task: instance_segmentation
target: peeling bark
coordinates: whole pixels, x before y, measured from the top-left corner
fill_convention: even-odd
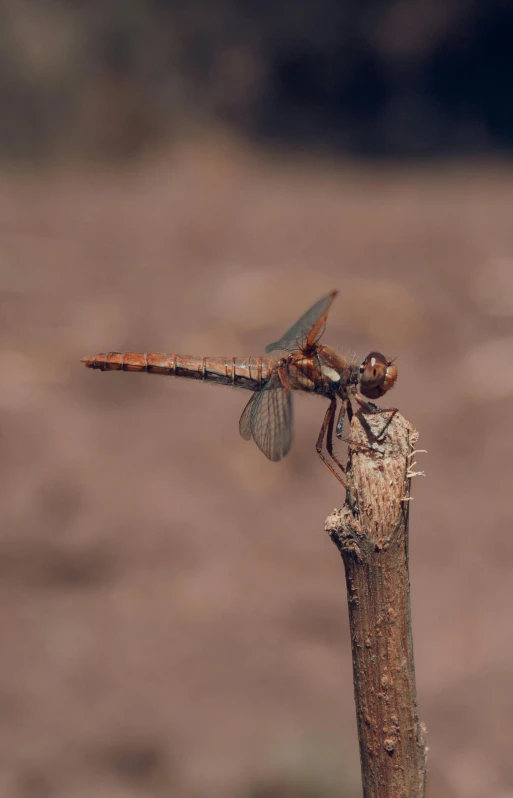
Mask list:
[[[386,414],[371,415],[360,410],[353,419],[350,438],[380,451],[350,447],[347,475],[348,490],[345,506],[327,519],[326,530],[341,553],[345,566],[353,664],[353,672],[364,798],[425,798],[426,748],[423,735],[424,729],[418,718],[412,640],[408,564],[408,527],[412,460],[418,435],[399,413],[389,422]]]

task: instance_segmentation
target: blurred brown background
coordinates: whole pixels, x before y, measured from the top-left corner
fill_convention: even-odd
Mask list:
[[[510,443],[513,349],[513,197],[512,8],[505,2],[330,2],[216,0],[187,2],[3,0],[0,4],[0,121],[1,525],[0,798],[218,798],[356,798],[361,795],[343,567],[323,528],[325,518],[345,497],[313,450],[325,408],[320,398],[297,397],[295,447],[281,464],[270,463],[237,433],[246,393],[146,375],[90,373],[79,357],[105,350],[161,351],[213,355],[258,355],[324,292],[338,288],[324,341],[361,358],[372,347],[398,357],[400,377],[392,399],[420,432],[418,465],[428,476],[414,479],[411,521],[412,606],[420,714],[428,727],[430,798],[509,798],[513,797],[511,582],[513,562]]]

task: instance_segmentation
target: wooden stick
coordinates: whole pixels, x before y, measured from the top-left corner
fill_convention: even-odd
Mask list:
[[[371,414],[360,410],[353,418],[350,436],[352,440],[379,448],[379,452],[350,447],[347,475],[348,490],[345,506],[327,519],[326,530],[342,555],[345,567],[351,637],[354,685],[364,798],[425,798],[426,763],[425,728],[418,720],[411,623],[408,564],[408,529],[411,479],[417,434],[401,414]]]

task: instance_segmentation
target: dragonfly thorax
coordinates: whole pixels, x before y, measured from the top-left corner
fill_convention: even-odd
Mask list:
[[[343,393],[351,383],[356,384],[359,377],[358,370],[353,369],[336,351],[328,347],[318,345],[312,355],[299,354],[291,357],[288,367],[289,376],[294,387],[300,390],[308,391],[327,396]]]

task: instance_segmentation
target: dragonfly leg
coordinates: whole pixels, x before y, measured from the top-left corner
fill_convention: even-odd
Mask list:
[[[346,409],[345,402],[343,399],[339,412],[336,427],[336,432],[337,438],[342,439],[342,432],[345,415]]]
[[[347,397],[342,400],[342,404],[340,409],[336,427],[336,434],[338,439],[343,442],[371,451],[375,451],[375,449],[371,446],[357,442],[343,436],[342,432],[345,413],[347,411],[348,420],[351,422],[353,416],[353,412],[350,400]]]
[[[367,400],[357,392],[355,394],[355,399],[362,408],[375,415],[390,413],[390,415],[383,429],[377,438],[381,438],[384,434],[396,413],[398,412],[398,408],[382,408]]]
[[[327,434],[327,438],[326,447],[331,457],[344,473],[344,468],[339,462],[333,454],[332,449],[332,439],[336,407],[336,397],[330,399],[330,404],[326,412],[316,444],[316,451],[324,463],[339,482],[346,488],[346,484],[342,478],[325,456],[322,450],[325,435]]]
[[[332,411],[330,405],[331,416],[328,425],[326,437],[326,448],[330,456],[343,473],[345,473],[345,469],[336,456],[333,451],[333,436],[336,405],[336,399],[333,399],[334,405]],[[343,404],[339,413],[337,423],[337,428],[343,418]]]

